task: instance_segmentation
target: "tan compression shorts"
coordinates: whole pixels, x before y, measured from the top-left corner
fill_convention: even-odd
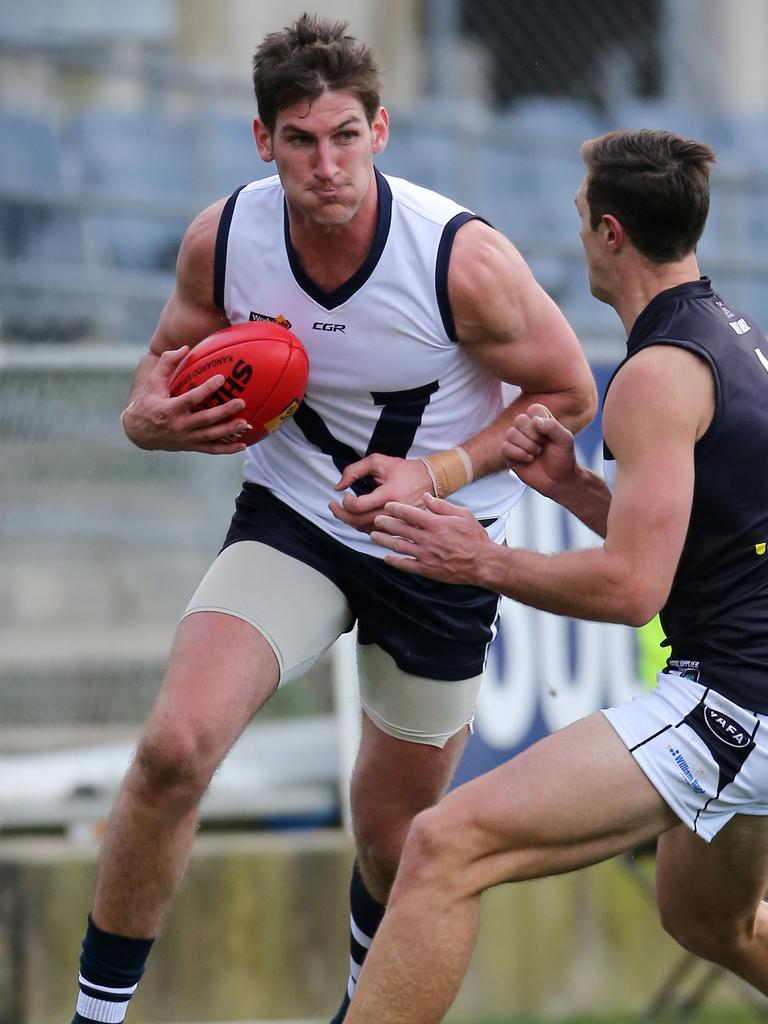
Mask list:
[[[304,674],[340,635],[354,626],[354,616],[342,592],[322,574],[305,563],[257,541],[241,541],[224,548],[200,583],[182,617],[205,611],[230,614],[248,622],[266,638],[278,661],[281,685]],[[458,681],[434,680],[402,671],[391,656],[374,644],[358,645],[358,672],[361,706],[378,729],[396,738],[441,747],[465,726],[471,726],[482,676]]]

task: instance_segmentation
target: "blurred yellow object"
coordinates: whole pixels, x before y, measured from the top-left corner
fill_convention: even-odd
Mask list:
[[[656,682],[656,675],[664,666],[666,662],[666,655],[660,646],[664,638],[664,633],[658,615],[643,626],[636,630],[637,646],[637,667],[638,677],[648,689],[652,689]]]

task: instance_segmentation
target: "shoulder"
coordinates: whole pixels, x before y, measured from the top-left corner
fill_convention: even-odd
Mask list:
[[[448,271],[448,284],[451,305],[457,322],[490,324],[508,322],[510,316],[524,323],[531,308],[542,309],[550,303],[521,254],[505,236],[482,221],[472,220],[460,227],[453,243]]]
[[[214,254],[217,235],[222,214],[229,197],[225,197],[212,204],[197,215],[189,225],[183,237],[179,252],[177,272],[189,273],[208,272],[212,275]]]
[[[626,399],[634,394],[650,399],[654,394],[679,398],[694,397],[701,389],[702,383],[712,379],[712,371],[706,358],[693,350],[677,344],[661,341],[646,346],[626,360],[617,371],[608,394]]]
[[[639,351],[624,362],[613,379],[606,395],[603,416],[603,424],[607,442],[611,445],[609,433],[623,433],[625,427],[635,430],[634,423],[643,423],[643,431],[669,439],[682,435],[696,440],[701,437],[712,419],[715,407],[715,381],[710,365],[704,358],[678,345],[660,343],[651,345]]]
[[[477,287],[498,286],[500,276],[505,282],[519,277],[528,280],[532,275],[523,257],[513,244],[501,233],[483,221],[474,219],[461,226],[457,232],[452,251],[450,269],[457,283]]]
[[[404,212],[441,228],[454,217],[463,213],[472,213],[468,209],[455,201],[437,192],[416,184],[406,179],[387,175],[382,175],[389,188],[393,203]]]
[[[238,189],[230,198],[242,204],[251,203],[255,204],[276,203],[282,207],[284,192],[281,180],[278,175],[274,174],[267,177],[254,180]]]

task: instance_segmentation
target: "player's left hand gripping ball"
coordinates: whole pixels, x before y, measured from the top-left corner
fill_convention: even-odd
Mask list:
[[[239,397],[245,402],[245,409],[238,415],[249,422],[252,428],[237,439],[248,445],[257,443],[294,415],[304,397],[308,378],[309,364],[306,352],[300,339],[285,327],[271,322],[249,322],[231,326],[216,332],[196,345],[180,363],[171,381],[170,394],[175,398],[219,373],[225,377],[224,383],[200,408],[209,408]]]

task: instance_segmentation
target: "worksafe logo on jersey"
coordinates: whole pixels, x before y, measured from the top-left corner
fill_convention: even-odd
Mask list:
[[[698,793],[705,793],[705,789],[694,775],[685,759],[678,748],[674,747],[668,743],[667,748],[671,755],[674,759],[681,773],[691,787]]]
[[[720,740],[730,746],[740,748],[748,746],[751,739],[750,735],[733,719],[721,712],[705,705],[704,710],[704,719],[711,732]]]
[[[287,329],[291,329],[292,325],[288,319],[281,315],[274,317],[253,311],[250,310],[249,321],[254,322],[270,322],[275,323]]]

